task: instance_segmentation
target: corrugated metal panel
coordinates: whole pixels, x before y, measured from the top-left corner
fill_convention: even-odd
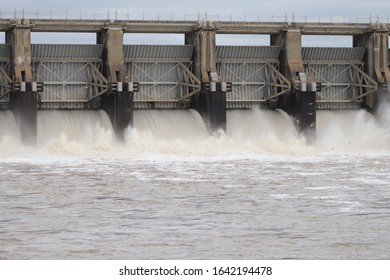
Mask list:
[[[361,102],[350,102],[348,101],[364,93],[366,87],[361,77],[362,73],[357,70],[362,68],[365,48],[303,48],[302,53],[306,74],[312,77],[317,82],[322,84],[321,92],[317,96],[317,109],[356,109],[361,107]]]
[[[179,84],[183,82],[183,71],[176,62],[138,62],[134,63],[126,63],[126,73],[140,83],[140,91],[134,94],[134,101],[145,100],[173,100],[182,95],[183,92],[188,93],[188,87]]]
[[[39,109],[99,109],[99,107],[93,108],[86,108],[84,103],[78,103],[63,102],[59,103],[40,103],[38,106]]]
[[[365,51],[365,48],[302,48],[302,57],[304,61],[338,61],[357,62],[361,62],[363,59]]]
[[[40,104],[40,108],[52,109],[65,108],[84,108],[85,104],[83,103],[91,94],[92,87],[88,84],[92,79],[92,71],[89,64],[87,62],[65,61],[59,62],[46,61],[40,62],[33,62],[32,65],[33,72],[41,74],[44,85],[44,89],[40,96],[41,100],[50,101],[47,103]],[[96,68],[101,68],[101,63],[95,63]],[[55,102],[53,101],[62,101],[60,102]]]
[[[330,87],[323,88],[321,92],[321,95],[316,99],[319,101],[329,102],[332,103],[332,101],[345,101],[351,99],[354,95],[353,89],[351,87],[349,88],[346,86],[328,86]]]
[[[275,103],[269,102],[271,103],[264,103],[266,102],[261,103],[255,102],[237,102],[231,101],[233,102],[227,102],[226,106],[228,110],[229,109],[249,109],[253,108],[270,109],[274,109],[276,108]]]
[[[124,56],[125,60],[151,59],[160,59],[164,60],[171,59],[175,59],[179,61],[185,60],[186,61],[190,60],[192,56],[194,47],[191,45],[165,45],[167,46],[161,45],[124,45]]]
[[[169,62],[165,63],[159,62],[161,63],[147,62],[138,62],[134,64],[130,63],[126,63],[126,71],[130,77],[134,77],[137,81],[142,82],[154,82],[158,83],[170,81],[177,81],[181,80],[178,63]]]
[[[353,76],[354,71],[349,65],[341,64],[334,64],[330,65],[324,64],[313,64],[307,65],[305,65],[306,70],[306,74],[311,77],[317,82],[324,83],[330,83],[334,84],[341,83],[348,83],[353,82],[350,77]]]
[[[59,59],[82,59],[86,60],[93,59],[99,59],[102,57],[103,49],[103,45],[75,45],[67,44],[69,45],[49,44],[32,44],[31,47],[31,54],[32,58],[38,58],[42,59],[46,58]]]
[[[175,100],[179,97],[189,93],[190,88],[184,84],[184,73],[179,63],[183,63],[187,68],[190,65],[194,47],[190,45],[161,46],[155,45],[125,45],[124,50],[125,64],[127,75],[140,83],[140,88],[139,92],[134,93],[134,108],[183,108],[189,105],[184,103],[168,102],[171,100]]]
[[[354,89],[350,84],[359,84],[359,81],[356,80],[357,76],[354,69],[350,65],[342,64],[334,64],[330,65],[324,64],[311,64],[310,67],[307,65],[305,65],[306,69],[306,74],[313,77],[316,82],[322,83],[322,88],[321,93],[318,99],[320,101],[335,101],[348,100],[354,96]]]
[[[79,102],[49,102],[47,103],[38,103],[38,108],[41,109],[99,109],[101,108],[100,103],[101,102],[91,102],[87,103]]]
[[[66,61],[62,62],[42,62],[41,74],[44,82],[53,82],[57,81],[67,83],[77,81],[87,81],[89,76],[88,69],[89,65],[85,62],[69,62]],[[31,65],[35,74],[39,72],[38,66],[39,68],[39,63],[36,62]]]
[[[232,82],[232,91],[227,93],[226,97],[227,99],[227,108],[250,108],[254,106],[258,107],[267,98],[277,93],[278,89],[277,88],[278,82],[272,69],[270,69],[268,64],[259,62],[257,63],[242,63],[238,62],[221,62],[217,63],[217,72],[224,77],[226,81]],[[267,106],[272,106],[272,104],[268,104]]]
[[[217,71],[220,75],[225,77],[226,81],[233,82],[239,82],[243,83],[254,82],[265,82],[269,80],[269,72],[267,72],[267,65],[263,63],[230,63],[217,63]]]
[[[186,102],[181,103],[175,102],[176,103],[168,102],[159,102],[155,103],[139,102],[135,102],[134,105],[134,109],[185,109],[189,108],[189,104]]]
[[[347,102],[331,103],[333,102],[319,103],[317,102],[316,106],[318,110],[355,110],[364,108],[362,103],[351,102],[345,103]]]
[[[218,61],[227,60],[256,60],[271,61],[278,60],[280,51],[280,46],[216,46],[216,56]]]
[[[258,85],[234,85],[232,86],[232,90],[231,92],[227,92],[227,100],[232,101],[253,101],[260,102],[266,97],[268,97],[268,87],[260,84]]]
[[[264,99],[270,96],[272,90],[269,84],[273,84],[271,71],[266,63],[271,63],[276,68],[279,62],[280,46],[217,46],[216,50],[217,62],[217,69],[218,75],[222,76],[227,81],[232,82],[232,91],[227,93],[226,97],[227,101],[227,108],[232,109],[258,107],[264,106]]]
[[[0,61],[10,61],[11,59],[11,48],[9,44],[1,44],[0,47]]]

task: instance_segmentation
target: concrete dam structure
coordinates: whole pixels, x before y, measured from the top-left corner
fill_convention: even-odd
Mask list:
[[[316,123],[316,110],[355,109],[375,110],[381,95],[388,96],[389,70],[389,37],[390,25],[383,24],[231,22],[191,21],[148,21],[16,19],[0,19],[0,32],[5,32],[5,44],[0,44],[0,110],[11,110],[15,118],[23,144],[35,146],[37,142],[37,115],[39,110],[106,110],[118,139],[123,139],[125,129],[133,124],[133,114],[135,110],[152,109],[194,109],[198,111],[210,132],[220,129],[226,130],[226,110],[257,108],[282,109],[295,118],[297,129],[309,138],[315,137]],[[67,44],[31,44],[31,32],[71,32],[96,34],[96,44],[85,45]],[[185,45],[125,45],[123,41],[124,33],[157,33],[185,35]],[[270,34],[270,46],[216,46],[216,34]],[[353,37],[353,46],[349,48],[312,48],[302,47],[302,35],[347,35]]]

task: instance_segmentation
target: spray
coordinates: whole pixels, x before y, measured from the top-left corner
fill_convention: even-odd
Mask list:
[[[378,104],[379,104],[375,113],[375,115],[382,127],[388,131],[390,131],[390,92],[386,91],[379,95],[379,100]]]
[[[90,110],[47,110],[38,112],[38,147],[42,149],[46,149],[53,152],[62,153],[82,153],[89,150],[100,150],[105,151],[110,149],[117,144],[111,123],[106,113],[101,110],[96,111]]]
[[[157,153],[176,156],[192,156],[217,155],[221,156],[264,153],[272,155],[303,155],[328,152],[347,153],[390,152],[390,102],[381,102],[375,117],[365,110],[349,111],[318,111],[317,118],[317,139],[315,145],[307,145],[303,136],[297,132],[292,119],[283,111],[255,109],[247,110],[228,110],[227,115],[227,129],[226,134],[222,131],[209,135],[206,127],[199,113],[193,110],[139,110],[134,113],[134,126],[127,129],[124,145],[119,145],[116,141],[114,133],[109,119],[104,111],[72,111],[66,110],[38,111],[38,146],[37,151],[45,151],[58,154],[75,154],[80,155],[92,153],[125,154],[132,156],[148,153],[153,154]],[[0,111],[0,150],[2,154],[11,152],[22,154],[26,151],[20,143],[18,132],[14,118],[10,111]]]
[[[365,110],[358,110],[356,111],[319,111],[317,114],[317,133],[316,148],[322,151],[336,151],[357,153],[375,151],[388,151],[390,148],[390,135],[388,130],[371,114]]]
[[[20,135],[14,116],[10,110],[3,110],[5,111],[0,110],[0,154],[2,155],[11,153],[19,150],[22,146],[20,139]]]

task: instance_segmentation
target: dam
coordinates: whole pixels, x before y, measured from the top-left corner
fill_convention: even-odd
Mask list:
[[[5,32],[5,43],[0,45],[0,110],[7,111],[6,121],[10,119],[9,110],[13,114],[22,143],[33,146],[37,144],[39,115],[50,115],[49,110],[89,110],[106,112],[118,139],[123,139],[126,128],[133,125],[135,112],[143,117],[152,110],[193,110],[199,113],[209,133],[219,130],[225,130],[235,114],[227,116],[229,111],[254,108],[271,109],[281,109],[294,119],[297,130],[309,139],[315,139],[317,110],[362,110],[375,111],[383,100],[388,98],[389,68],[389,37],[390,25],[378,23],[264,22],[184,21],[76,20],[12,18],[0,20],[0,32]],[[35,32],[59,33],[64,32],[96,34],[96,44],[31,44],[31,35]],[[185,34],[185,45],[125,45],[123,38],[125,33]],[[302,47],[302,37],[306,35],[345,35],[353,37],[353,46],[349,48],[324,48]],[[270,36],[270,46],[220,46],[215,43],[217,34],[261,34]]]

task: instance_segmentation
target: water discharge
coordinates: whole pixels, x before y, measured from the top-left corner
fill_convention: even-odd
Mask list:
[[[317,111],[317,138],[314,145],[307,145],[304,138],[297,133],[292,119],[283,111],[254,109],[250,110],[232,110],[227,112],[227,133],[217,132],[210,136],[200,115],[195,110],[139,110],[134,112],[134,126],[126,131],[125,145],[121,145],[116,142],[112,127],[108,117],[103,110],[95,111],[38,111],[38,149],[50,152],[80,154],[101,151],[107,152],[119,150],[136,154],[145,152],[184,155],[192,154],[205,155],[237,154],[244,153],[293,154],[305,154],[335,152],[345,153],[386,152],[390,150],[390,119],[387,108],[378,109],[378,117],[376,118],[365,110],[349,111]],[[25,150],[20,143],[15,120],[10,111],[1,111],[0,116],[0,141],[3,150],[9,153],[11,149],[17,153],[18,149]]]
[[[254,152],[287,153],[296,153],[303,152],[306,147],[304,138],[297,133],[293,121],[284,111],[278,110],[267,110],[253,109],[251,110],[233,110],[228,112],[227,117],[227,137],[231,138],[231,141],[238,147],[238,151],[241,149]]]
[[[365,111],[319,111],[317,118],[317,142],[313,145],[307,145],[304,138],[297,133],[292,120],[283,111],[254,110],[229,110],[227,117],[227,133],[218,132],[210,136],[199,114],[191,110],[154,110],[136,111],[134,115],[134,127],[127,129],[125,143],[117,144],[107,115],[102,111],[40,111],[38,115],[38,148],[23,147],[20,143],[15,120],[9,111],[0,111],[0,259],[292,259],[390,259],[390,180],[390,135],[387,108],[376,118]]]
[[[382,123],[372,115],[365,110],[361,110],[357,111],[317,111],[317,137],[315,147],[320,150],[328,150],[352,153],[358,153],[388,151],[390,150],[390,130]]]
[[[21,147],[20,137],[18,131],[16,122],[14,117],[11,111],[7,110],[0,110],[0,151],[18,150],[19,147]],[[0,154],[2,154],[1,151]]]
[[[150,131],[155,137],[168,140],[181,139],[188,141],[195,141],[207,138],[208,134],[207,129],[200,115],[196,111],[192,110],[140,110],[134,112],[134,128],[141,131]]]
[[[15,119],[11,111],[7,110],[0,110],[0,139],[4,138],[6,135],[10,135],[12,134],[16,135],[17,133],[17,128]]]
[[[69,111],[62,110],[56,111],[38,111],[38,125],[37,129],[38,139],[38,148],[55,152],[69,153],[79,153],[88,152],[90,149],[95,150],[108,150],[116,144],[115,138],[110,120],[105,112],[101,110],[95,111],[85,111],[81,110]]]

